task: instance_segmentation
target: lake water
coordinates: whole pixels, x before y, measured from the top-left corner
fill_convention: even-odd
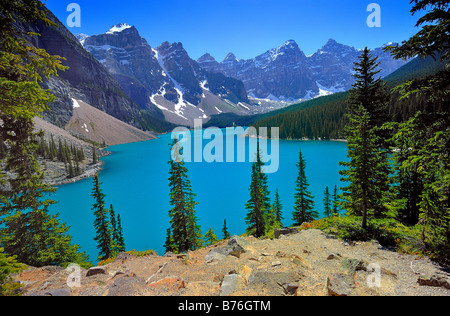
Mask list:
[[[115,211],[121,215],[127,249],[145,250],[154,249],[160,254],[164,253],[163,247],[169,222],[168,212],[170,208],[168,182],[169,158],[171,135],[167,133],[155,140],[145,142],[119,145],[108,148],[113,154],[104,158],[104,168],[100,174],[103,192],[106,196],[106,206],[113,204]],[[198,204],[196,210],[203,233],[211,227],[220,239],[222,235],[222,227],[225,218],[231,235],[245,233],[246,203],[249,199],[249,192],[251,165],[254,155],[249,149],[250,140],[246,139],[247,158],[245,163],[187,163],[188,172]],[[292,222],[298,155],[301,147],[307,162],[307,175],[310,185],[310,190],[315,197],[315,207],[321,214],[323,210],[323,192],[328,185],[331,192],[336,184],[340,188],[339,161],[346,161],[346,144],[342,142],[316,141],[285,141],[281,140],[279,144],[279,171],[268,175],[272,199],[278,187],[283,205],[284,225],[289,226]],[[90,258],[95,263],[98,253],[94,239],[95,232],[93,226],[94,218],[92,209],[93,199],[90,195],[93,186],[92,179],[86,179],[77,183],[60,186],[53,197],[60,202],[50,210],[59,212],[61,220],[71,227],[69,233],[73,238],[73,242],[80,245]],[[203,141],[205,145],[210,141]]]

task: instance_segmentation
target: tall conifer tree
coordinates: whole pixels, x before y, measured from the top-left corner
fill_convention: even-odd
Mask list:
[[[108,218],[108,211],[105,207],[105,195],[106,194],[102,193],[101,185],[98,174],[95,174],[93,179],[94,185],[91,196],[94,198],[95,202],[92,208],[95,218],[94,223],[94,227],[96,231],[96,235],[94,239],[97,243],[97,248],[99,251],[99,260],[103,260],[111,258],[113,251],[112,247],[111,228],[110,220]]]
[[[417,56],[421,58],[431,57],[446,63],[446,68],[435,74],[412,80],[401,85],[395,89],[400,93],[403,99],[419,97],[426,100],[430,103],[443,104],[440,111],[425,113],[419,112],[413,117],[397,126],[397,132],[393,138],[395,147],[399,149],[396,154],[397,160],[401,162],[399,173],[406,173],[413,177],[400,179],[400,197],[406,200],[406,206],[399,214],[414,221],[417,215],[417,209],[408,207],[414,204],[418,207],[418,213],[419,221],[423,228],[422,235],[422,240],[427,250],[438,260],[450,265],[450,103],[449,99],[450,89],[450,20],[449,16],[450,6],[450,0],[411,0],[412,7],[411,11],[412,15],[421,14],[415,26],[420,29],[417,33],[400,45],[385,48],[397,59],[413,58]],[[416,183],[415,177],[422,183]],[[418,191],[421,191],[419,197],[417,202]]]
[[[182,158],[182,148],[176,138],[171,145],[171,158],[169,161],[170,169],[169,173],[170,203],[172,207],[169,211],[170,222],[171,226],[171,232],[174,246],[179,253],[197,249],[201,243],[201,231],[196,214],[195,208],[198,204],[195,200],[195,195],[193,192],[191,183],[188,177],[188,171]]]
[[[299,156],[299,160],[297,164],[298,172],[298,176],[296,181],[295,194],[295,202],[293,216],[294,225],[299,226],[306,222],[310,222],[318,217],[318,212],[314,210],[314,198],[309,190],[308,191],[309,185],[308,180],[306,174],[306,162],[303,155],[302,151],[300,149]]]
[[[331,195],[329,189],[329,187],[327,186],[324,192],[324,197],[323,201],[324,205],[324,216],[327,217],[331,217],[332,215],[332,208]]]
[[[356,81],[351,90],[347,100],[348,108],[348,123],[345,129],[347,141],[348,156],[352,161],[340,163],[347,168],[340,173],[344,176],[343,180],[351,183],[344,190],[343,195],[344,199],[343,204],[349,213],[363,216],[362,227],[367,229],[367,221],[369,213],[373,216],[380,217],[384,216],[387,210],[385,206],[385,196],[389,189],[389,175],[390,171],[388,162],[386,138],[384,130],[380,128],[388,119],[386,115],[387,97],[383,82],[380,78],[376,79],[376,75],[381,71],[378,67],[377,57],[373,56],[367,47],[359,57],[359,62],[355,62],[354,75]]]
[[[6,167],[13,176],[8,175],[3,177],[8,184],[8,190],[4,186],[0,187],[1,244],[8,255],[16,255],[18,260],[33,266],[54,265],[63,265],[69,262],[79,262],[84,255],[77,254],[78,247],[71,245],[71,237],[67,235],[68,227],[59,223],[57,215],[49,215],[49,205],[56,204],[49,197],[55,190],[43,182],[44,177],[36,158],[39,134],[34,132],[33,118],[49,108],[48,103],[55,101],[49,90],[42,89],[39,84],[45,79],[58,75],[57,71],[67,69],[61,65],[62,57],[49,55],[45,50],[36,48],[30,42],[36,35],[17,28],[18,22],[33,23],[39,21],[56,28],[56,24],[49,20],[43,3],[37,0],[25,1],[4,0],[0,5],[0,140],[7,142]]]
[[[253,234],[257,237],[261,237],[265,235],[267,230],[275,223],[275,215],[272,210],[270,199],[270,193],[268,187],[268,176],[264,172],[264,163],[262,160],[262,152],[260,148],[259,138],[257,141],[257,151],[255,160],[252,165],[251,182],[249,190],[250,192],[250,198],[246,205],[246,209],[248,210],[246,218],[247,228],[248,233]]]

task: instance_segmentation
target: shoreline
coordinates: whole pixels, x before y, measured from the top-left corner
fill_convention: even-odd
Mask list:
[[[318,139],[300,138],[301,139],[293,138],[277,138],[278,140],[291,141],[323,141],[340,142],[344,142],[346,143],[349,142],[345,139]],[[256,136],[245,133],[246,134],[242,134],[243,137],[253,138],[264,139],[269,139],[268,137]]]

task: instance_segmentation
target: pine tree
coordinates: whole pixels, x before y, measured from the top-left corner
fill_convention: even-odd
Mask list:
[[[260,182],[260,186],[263,192],[264,198],[264,207],[267,212],[268,212],[272,209],[271,204],[269,187],[268,182],[268,176],[264,171],[264,167],[265,163],[262,161],[263,157],[263,154],[261,148],[260,150],[260,146],[259,137],[257,140],[257,148],[256,161],[257,171],[259,174]]]
[[[397,133],[393,136],[394,144],[400,150],[395,155],[400,156],[401,164],[400,172],[408,171],[410,175],[419,177],[421,184],[413,187],[413,198],[417,198],[417,191],[422,190],[419,199],[419,221],[423,228],[422,237],[423,243],[434,258],[446,264],[450,264],[450,128],[450,104],[449,100],[450,64],[450,46],[449,35],[450,21],[449,16],[450,0],[412,0],[411,14],[423,13],[415,25],[421,29],[408,40],[397,46],[387,48],[395,58],[432,57],[446,63],[446,68],[438,73],[409,81],[399,86],[395,90],[400,93],[402,99],[417,97],[427,100],[430,104],[443,104],[440,111],[432,111],[428,113],[417,112],[413,117],[397,126]],[[418,202],[408,198],[407,194],[399,197],[406,200],[409,204]],[[413,183],[402,182],[400,186],[400,191],[406,187]]]
[[[7,143],[8,150],[6,160],[6,167],[13,176],[3,177],[10,189],[0,191],[1,242],[6,254],[16,256],[17,260],[33,266],[56,265],[63,265],[69,262],[79,263],[86,258],[78,252],[79,247],[71,244],[71,238],[67,233],[68,227],[58,222],[57,215],[50,215],[48,207],[56,202],[49,197],[56,190],[43,183],[43,175],[36,158],[39,134],[34,131],[33,118],[49,108],[48,104],[55,99],[48,90],[41,89],[39,83],[67,68],[62,66],[60,57],[49,55],[45,50],[34,47],[30,42],[36,35],[17,28],[17,22],[22,21],[26,23],[40,21],[48,25],[57,26],[47,18],[47,13],[42,2],[36,1],[2,1],[0,8],[0,139]]]
[[[327,186],[324,192],[324,201],[323,199],[324,207],[324,216],[327,217],[331,217],[332,215],[331,196],[329,189],[329,187]]]
[[[335,185],[333,193],[333,203],[332,201],[333,208],[333,212],[332,210],[333,216],[338,216],[339,214],[339,202],[338,193],[338,189],[337,185]]]
[[[227,224],[227,220],[225,218],[222,230],[223,235],[223,239],[225,239],[225,240],[230,238],[231,236],[228,230]]]
[[[400,92],[403,98],[407,98],[419,94],[432,101],[447,100],[450,92],[448,88],[448,83],[450,80],[450,44],[449,37],[450,21],[449,16],[450,4],[450,0],[411,0],[412,7],[411,12],[412,15],[421,14],[415,26],[421,30],[400,45],[386,47],[385,50],[390,52],[395,59],[405,59],[418,57],[423,59],[430,56],[435,59],[447,63],[445,69],[435,74],[411,80],[397,87],[395,90]]]
[[[210,244],[208,245],[212,245],[218,241],[217,237],[214,231],[212,228],[208,228],[210,229],[205,233],[205,242],[208,243]]]
[[[197,223],[198,220],[196,216],[195,206],[199,204],[195,200],[195,195],[192,190],[192,186],[187,174],[188,170],[180,157],[182,156],[182,148],[176,139],[171,145],[171,159],[169,160],[170,170],[169,172],[170,204],[173,207],[169,210],[172,238],[177,252],[182,253],[190,250],[194,250],[198,248],[201,242],[201,231],[200,227]]]
[[[256,159],[252,165],[251,182],[249,190],[250,192],[250,199],[246,204],[246,209],[248,210],[246,218],[247,228],[247,232],[254,235],[259,238],[265,235],[267,230],[268,230],[275,224],[275,215],[272,209],[270,199],[270,193],[268,189],[268,176],[264,172],[264,163],[262,160],[262,152],[260,148],[259,138],[257,141],[257,148]]]
[[[370,118],[368,112],[364,107],[360,106],[359,108],[355,109],[349,118],[350,121],[346,129],[347,133],[347,140],[348,156],[351,162],[341,162],[340,165],[345,167],[345,170],[340,171],[341,176],[345,176],[341,180],[350,184],[343,189],[343,200],[342,204],[349,214],[354,215],[362,216],[362,225],[363,229],[367,229],[367,220],[369,213],[374,214],[374,201],[376,201],[378,196],[376,179],[376,175],[379,170],[379,164],[380,160],[377,154],[378,152],[374,141],[375,137],[373,131],[370,127]]]
[[[373,181],[378,195],[373,197],[371,202],[374,210],[374,216],[379,218],[385,216],[387,212],[387,208],[384,204],[387,192],[389,192],[389,178],[391,173],[388,156],[389,152],[389,145],[387,141],[390,137],[389,130],[382,128],[383,124],[390,121],[388,107],[388,103],[389,97],[386,91],[386,83],[380,77],[376,78],[380,71],[379,66],[378,57],[374,57],[370,50],[366,46],[359,58],[359,62],[355,62],[354,73],[355,83],[350,91],[347,101],[349,115],[358,115],[359,107],[362,106],[367,112],[369,120],[368,127],[371,131],[374,137],[373,141],[378,152],[379,162],[377,176]]]
[[[117,249],[118,247],[119,235],[116,217],[113,205],[111,203],[110,207],[109,212],[111,227],[111,236],[112,242],[114,247],[112,248]]]
[[[12,274],[19,273],[26,269],[26,266],[18,263],[15,257],[11,257],[4,254],[4,249],[0,247],[0,296],[9,296],[18,295],[18,288],[22,285],[20,285],[15,282],[13,283],[13,279],[11,276]]]
[[[117,242],[116,240],[117,246],[117,250],[120,252],[125,252],[126,250],[125,237],[124,239],[122,223],[120,214],[118,214],[117,217]]]
[[[303,155],[302,151],[300,149],[299,156],[299,160],[297,164],[298,172],[298,176],[296,181],[295,196],[295,202],[293,216],[294,226],[300,226],[306,222],[310,222],[317,218],[318,218],[318,212],[314,210],[314,198],[308,190],[309,186],[306,174],[306,162]]]
[[[276,219],[277,222],[280,223],[280,226],[284,226],[282,224],[282,220],[284,219],[282,215],[282,211],[283,207],[280,195],[279,196],[279,191],[277,188],[275,195],[275,197],[273,207],[275,213]]]
[[[380,78],[374,79],[379,72],[377,58],[372,55],[369,49],[365,48],[354,68],[356,81],[347,98],[348,110],[348,123],[345,130],[347,140],[348,156],[352,161],[340,164],[348,169],[341,171],[344,181],[351,183],[343,190],[344,206],[350,214],[363,216],[362,227],[367,229],[367,220],[368,216],[382,217],[386,215],[387,209],[385,205],[387,194],[389,190],[389,179],[390,171],[386,139],[386,131],[380,127],[389,119],[386,115],[387,97],[385,90],[385,85]]]
[[[94,227],[96,231],[96,235],[94,239],[97,243],[97,249],[99,250],[99,254],[98,259],[103,260],[111,258],[113,252],[112,249],[112,243],[110,222],[108,218],[108,211],[105,207],[105,194],[102,192],[98,174],[94,174],[94,185],[91,196],[94,198],[95,202],[92,208],[95,218],[94,223]]]
[[[173,252],[176,250],[174,244],[173,238],[172,237],[171,230],[169,227],[167,230],[166,238],[165,242],[164,247],[166,253]]]
[[[246,204],[246,208],[248,211],[245,220],[247,224],[247,228],[246,230],[249,234],[253,234],[257,238],[265,235],[266,226],[264,213],[266,213],[265,204],[265,200],[263,188],[261,187],[260,174],[258,171],[258,167],[256,161],[252,165],[251,182],[249,190],[250,190],[250,199]]]

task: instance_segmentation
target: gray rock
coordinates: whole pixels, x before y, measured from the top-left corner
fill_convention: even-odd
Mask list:
[[[61,289],[55,289],[37,292],[31,296],[44,296],[59,297],[63,297],[70,296],[72,292],[71,289],[65,288]]]
[[[280,272],[258,271],[253,272],[248,281],[248,287],[257,291],[262,291],[269,295],[278,295],[276,296],[284,295],[288,293],[295,292],[298,286],[298,283],[300,279],[299,275],[294,272]]]
[[[93,267],[89,269],[86,274],[86,277],[89,277],[101,274],[106,275],[106,271],[104,267]]]
[[[230,240],[228,244],[225,248],[226,248],[226,253],[227,255],[231,255],[239,258],[241,254],[246,252],[245,247],[248,243],[241,237],[237,236],[233,236]]]
[[[418,280],[419,285],[423,286],[440,287],[445,288],[450,290],[450,279],[443,276],[437,275],[433,275],[431,276],[421,276]]]
[[[244,286],[244,279],[238,274],[229,274],[224,276],[224,278],[222,282],[220,295],[223,296],[227,296],[240,289]]]
[[[276,229],[274,233],[276,239],[278,239],[283,235],[290,235],[299,233],[299,231],[297,229],[293,228],[283,228],[281,229]]]
[[[126,276],[118,278],[109,288],[108,296],[132,296],[136,294],[139,290],[143,290],[146,284],[144,278],[134,277],[129,277]]]
[[[353,276],[346,274],[333,274],[327,278],[327,287],[329,296],[355,296],[355,287],[356,287]]]
[[[208,263],[213,263],[211,262],[219,261],[230,255],[239,258],[241,254],[246,252],[245,247],[248,243],[241,237],[237,236],[233,236],[228,242],[227,246],[222,247],[211,250],[205,257],[205,261]]]

